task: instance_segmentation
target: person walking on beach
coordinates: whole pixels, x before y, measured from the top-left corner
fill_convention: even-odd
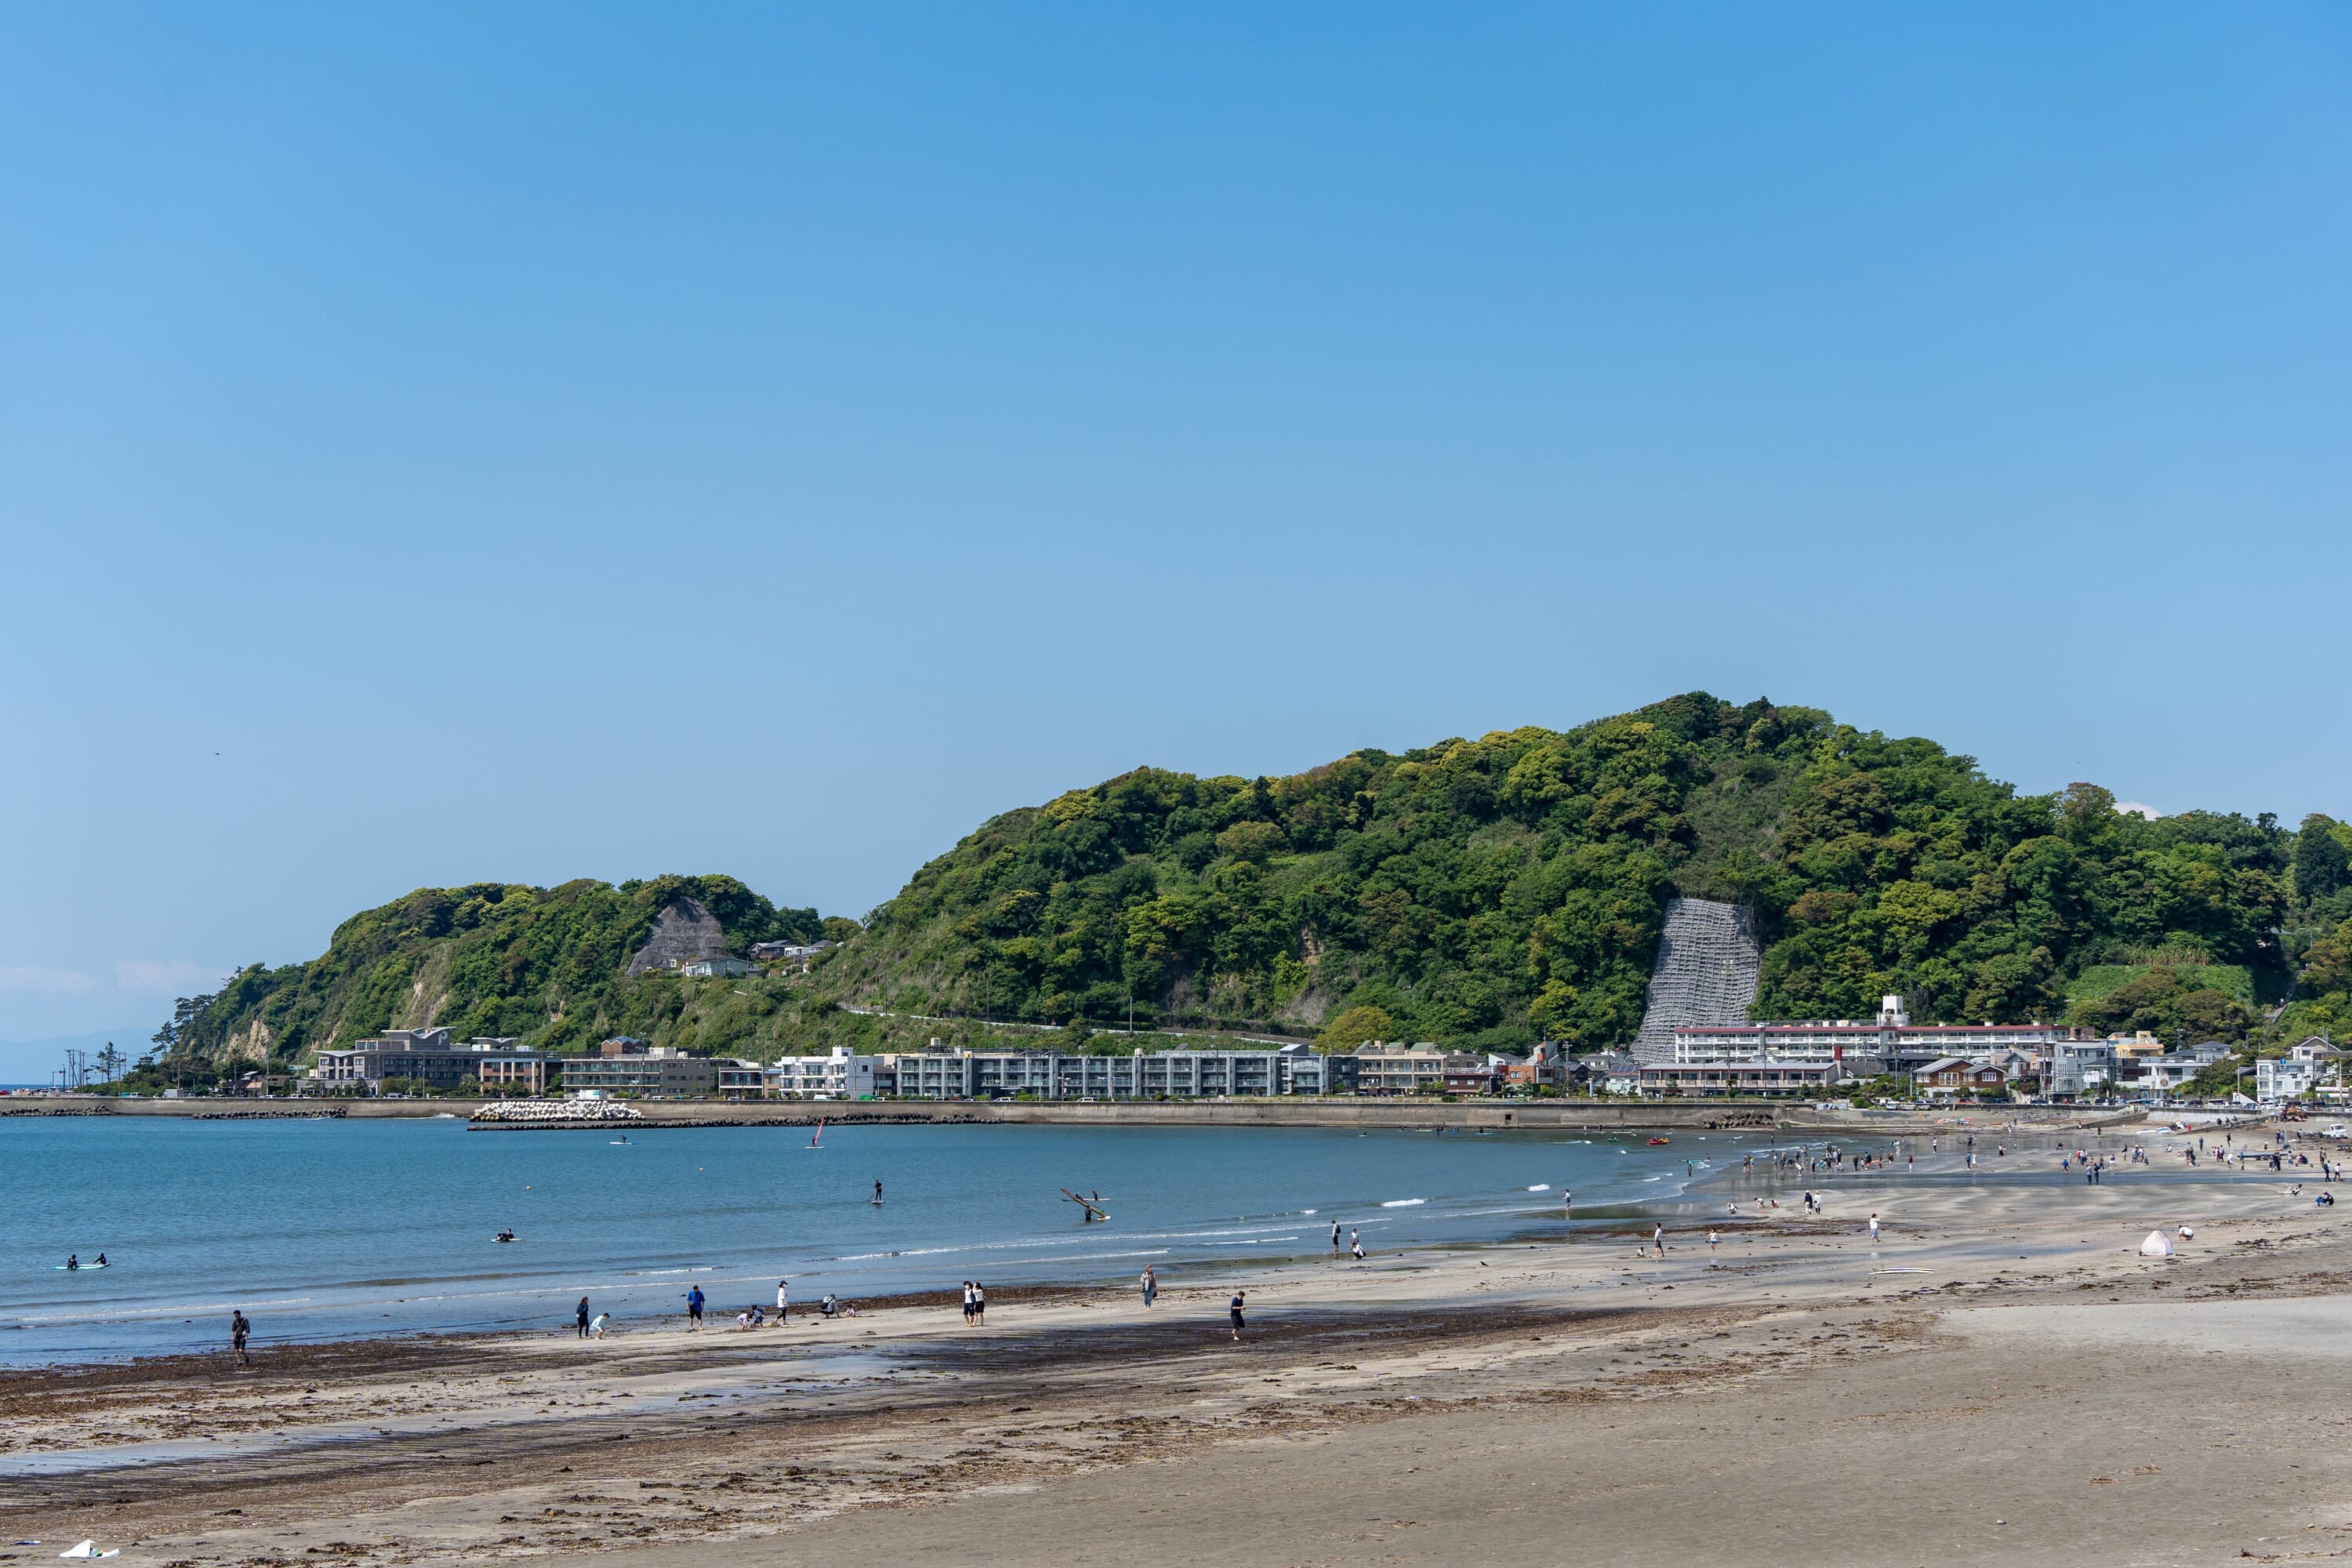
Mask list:
[[[1572,1190],[1563,1189],[1563,1221],[1572,1221]]]
[[[1874,1212],[1869,1216],[1868,1230],[1871,1242],[1874,1245],[1878,1242],[1880,1236],[1880,1224],[1878,1215]]]
[[[689,1321],[689,1330],[699,1331],[703,1326],[705,1298],[698,1286],[693,1286],[686,1295]]]
[[[776,1313],[774,1321],[777,1327],[782,1327],[786,1321],[789,1306],[789,1292],[788,1280],[780,1279],[776,1292]]]
[[[1229,1305],[1229,1313],[1232,1340],[1235,1342],[1241,1342],[1244,1321],[1245,1291],[1237,1289],[1231,1299]]]
[[[1714,1229],[1710,1229],[1707,1234],[1707,1243],[1711,1257],[1717,1253],[1718,1241],[1718,1235]]]
[[[575,1316],[577,1337],[584,1338],[588,1337],[591,1316],[588,1299],[583,1296],[580,1300],[575,1310]]]
[[[967,1327],[971,1326],[973,1319],[973,1302],[974,1286],[972,1281],[967,1279],[961,1283],[961,1304],[963,1319]]]
[[[986,1304],[984,1288],[980,1282],[974,1281],[972,1287],[972,1299],[973,1319],[975,1326],[984,1326],[984,1318]]]
[[[1663,1237],[1663,1223],[1658,1223],[1654,1228],[1652,1243],[1659,1258],[1663,1259],[1665,1255],[1665,1247]]]
[[[249,1366],[248,1345],[251,1329],[249,1321],[239,1310],[233,1309],[231,1332],[233,1350],[238,1364]]]
[[[1140,1292],[1144,1307],[1148,1310],[1153,1306],[1156,1296],[1157,1286],[1155,1271],[1148,1263],[1139,1279]]]

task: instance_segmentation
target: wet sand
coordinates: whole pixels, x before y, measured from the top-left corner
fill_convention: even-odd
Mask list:
[[[1964,1172],[1952,1154],[1859,1177],[1732,1173],[1670,1217],[1667,1258],[1636,1257],[1647,1223],[1550,1240],[1171,1279],[1149,1314],[1130,1292],[992,1293],[989,1325],[969,1331],[945,1303],[747,1332],[659,1329],[586,1345],[567,1334],[265,1350],[250,1373],[205,1357],[0,1376],[0,1538],[40,1537],[0,1554],[40,1562],[87,1535],[136,1564],[427,1563],[520,1556],[757,1565],[826,1557],[978,1563],[1554,1561],[1598,1553],[1670,1563],[2200,1563],[2352,1551],[2340,1397],[2352,1373],[2352,1236],[2295,1176],[2124,1166],[2097,1187],[2055,1177],[2042,1152]],[[2140,1237],[2187,1222],[2199,1233],[2164,1263],[2137,1256]],[[1242,1345],[1227,1337],[1223,1301],[1234,1282],[1248,1285],[1253,1323]],[[1805,1220],[1793,1199],[1807,1184],[1828,1193],[1828,1214]],[[1727,1210],[1776,1192],[1783,1206],[1734,1224]]]

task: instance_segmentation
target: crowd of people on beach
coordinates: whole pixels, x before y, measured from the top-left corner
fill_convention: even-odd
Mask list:
[[[2343,1180],[2346,1167],[2326,1155],[2297,1149],[2285,1131],[2273,1131],[2266,1142],[2240,1144],[2234,1132],[2225,1130],[2218,1142],[2200,1133],[2189,1137],[2175,1149],[2192,1170],[2210,1161],[2237,1173],[2265,1168],[2274,1176],[2313,1168],[2323,1184]],[[1892,1147],[1861,1149],[1832,1143],[1748,1152],[1740,1169],[1751,1173],[1762,1163],[1776,1172],[1832,1176],[1917,1170],[1917,1152],[1898,1139]],[[2147,1143],[2133,1143],[2115,1152],[2059,1145],[2058,1171],[2082,1173],[2087,1185],[2100,1185],[2117,1166],[2153,1167],[2154,1158]],[[787,1325],[793,1305],[789,1279],[778,1279],[772,1314],[765,1302],[755,1302],[734,1313],[738,1331]],[[572,1311],[575,1333],[582,1340],[604,1340],[614,1324],[610,1310],[592,1310],[591,1300],[583,1295]],[[1360,1234],[1335,1219],[1328,1229],[1332,1258],[1363,1262],[1368,1255]],[[981,1281],[966,1279],[959,1289],[962,1320],[967,1329],[985,1327],[986,1290]],[[230,1345],[236,1365],[249,1367],[252,1324],[240,1309],[232,1310]],[[683,1292],[687,1330],[698,1332],[705,1325],[708,1300],[699,1285]],[[857,1317],[856,1305],[828,1291],[816,1305],[816,1315],[825,1320]],[[1228,1302],[1229,1332],[1239,1342],[1245,1328],[1246,1292],[1236,1288]],[[1778,1197],[1762,1194],[1735,1202],[1732,1214],[1740,1218],[1750,1205],[1761,1219],[1781,1207]],[[1142,1307],[1153,1309],[1160,1288],[1156,1267],[1147,1265],[1137,1280]],[[1667,1254],[1664,1220],[1654,1220],[1650,1235],[1636,1251],[1663,1259]],[[1964,1171],[1977,1167],[1977,1137],[1972,1133],[1953,1142]],[[1825,1214],[1823,1193],[1807,1186],[1798,1199],[1807,1217]],[[68,1270],[109,1266],[102,1251],[89,1265],[73,1254],[60,1267]],[[1874,1246],[1881,1240],[1881,1216],[1873,1211],[1863,1227]],[[1573,1192],[1562,1188],[1560,1215],[1564,1223],[1574,1220]],[[1711,1227],[1704,1233],[1710,1255],[1720,1247],[1721,1233]],[[2336,1195],[2324,1188],[2312,1199],[2319,1207],[2334,1206]],[[1927,1139],[1930,1156],[1943,1154],[1943,1137]],[[2012,1148],[2006,1141],[1996,1144],[1994,1157],[2007,1159]],[[506,1229],[494,1239],[510,1243],[515,1234]],[[2190,1226],[2181,1226],[2181,1239],[2194,1236]],[[2305,1189],[2298,1182],[2289,1194],[2299,1197]]]

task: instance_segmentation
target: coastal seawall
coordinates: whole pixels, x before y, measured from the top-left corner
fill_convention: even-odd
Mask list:
[[[1646,1102],[1616,1100],[1439,1101],[1304,1099],[1144,1102],[996,1101],[629,1101],[641,1119],[632,1128],[836,1125],[870,1124],[1303,1127],[1625,1131],[1781,1131],[1865,1136],[1954,1128],[1962,1119],[1978,1129],[2093,1127],[2140,1119],[2142,1110],[2078,1110],[2064,1107],[2000,1107],[1946,1113],[1855,1112],[1751,1101]],[[341,1119],[345,1120],[417,1119],[467,1115],[479,1102],[426,1100],[114,1100],[99,1097],[47,1096],[0,1100],[0,1119],[38,1116],[157,1116],[207,1120]],[[592,1124],[475,1123],[484,1131],[562,1131]]]

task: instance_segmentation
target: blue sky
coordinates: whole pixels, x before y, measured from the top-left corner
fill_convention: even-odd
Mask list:
[[[1861,726],[1933,736],[2032,790],[2090,778],[2158,807],[2352,812],[2339,651],[2347,542],[2352,21],[2330,7],[1292,8],[407,6],[16,7],[0,14],[1,582],[0,1039],[141,1026],[218,966],[312,956],[341,917],[419,885],[729,870],[780,900],[860,914],[987,815],[1142,763],[1254,774],[1528,722],[1562,726],[1690,688],[1826,707]]]

